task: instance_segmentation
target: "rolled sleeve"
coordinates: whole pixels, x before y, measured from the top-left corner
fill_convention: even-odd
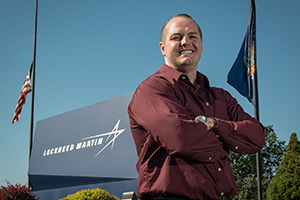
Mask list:
[[[213,131],[226,146],[230,149],[238,153],[245,154],[251,154],[260,151],[264,144],[264,129],[262,125],[258,121],[254,119],[248,119],[241,121],[236,122],[232,121],[228,121],[216,118],[217,122],[217,125]]]

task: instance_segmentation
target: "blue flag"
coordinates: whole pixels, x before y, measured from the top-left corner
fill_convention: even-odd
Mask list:
[[[239,53],[233,65],[228,74],[227,81],[230,85],[234,87],[239,93],[247,98],[253,105],[258,110],[258,102],[257,81],[257,77],[256,54],[256,23],[255,8],[255,4],[254,0],[250,0],[250,13],[248,25],[246,34]]]

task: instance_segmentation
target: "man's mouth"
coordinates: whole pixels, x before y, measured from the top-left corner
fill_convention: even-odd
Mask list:
[[[184,51],[180,51],[181,56],[183,54],[190,54],[194,52],[191,50],[182,50]]]

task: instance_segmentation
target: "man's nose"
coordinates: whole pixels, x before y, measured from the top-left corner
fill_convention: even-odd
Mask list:
[[[184,36],[181,41],[181,45],[183,46],[189,43],[189,38],[185,36]]]

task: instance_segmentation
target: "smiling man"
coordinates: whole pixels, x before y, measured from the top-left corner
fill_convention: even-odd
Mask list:
[[[161,51],[164,56],[165,60],[165,64],[187,75],[192,83],[193,83],[196,78],[196,74],[199,60],[200,60],[203,49],[202,42],[202,34],[200,29],[196,23],[191,19],[184,17],[180,17],[178,16],[173,18],[163,27],[161,35],[161,41],[160,43]]]
[[[220,88],[211,87],[206,76],[197,71],[199,61],[203,52],[201,28],[189,15],[181,14],[173,17],[162,27],[160,47],[165,60],[160,69],[140,84],[135,93],[128,107],[131,130],[135,142],[137,153],[139,158],[137,164],[138,177],[137,194],[140,199],[178,199],[191,199],[200,200],[224,198],[237,194],[237,187],[228,160],[229,150],[243,154],[250,154],[258,152],[264,145],[264,129],[262,125],[243,110],[234,98],[226,91]]]

